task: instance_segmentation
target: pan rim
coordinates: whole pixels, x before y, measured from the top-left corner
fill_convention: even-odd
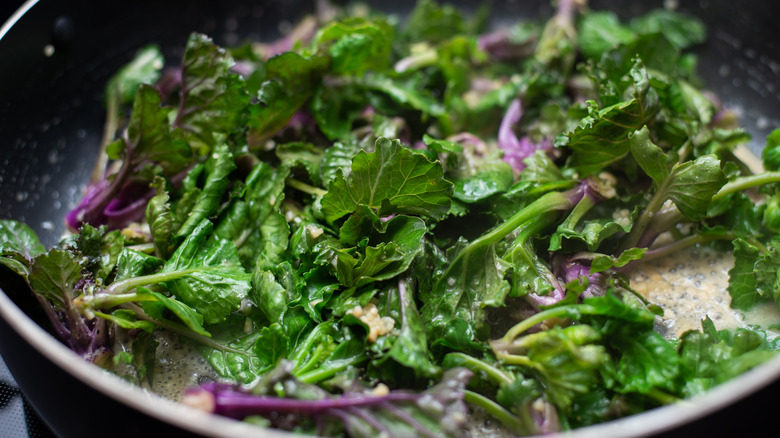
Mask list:
[[[253,437],[285,438],[296,435],[274,429],[265,428],[220,416],[206,414],[201,411],[147,392],[96,365],[86,362],[43,329],[17,306],[4,291],[0,288],[0,315],[18,335],[47,359],[81,382],[109,397],[131,408],[187,431],[220,438],[240,436]],[[780,354],[774,358],[754,368],[695,397],[641,413],[604,423],[588,426],[552,436],[564,436],[572,438],[600,438],[605,436],[631,438],[645,437],[671,430],[679,426],[690,423],[730,406],[755,393],[772,381],[780,379]]]

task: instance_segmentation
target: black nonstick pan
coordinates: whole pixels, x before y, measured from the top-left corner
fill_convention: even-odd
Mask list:
[[[4,5],[10,19],[0,29],[0,217],[21,220],[31,225],[47,247],[56,243],[64,231],[64,215],[77,202],[95,164],[104,122],[102,89],[109,76],[130,59],[137,48],[152,42],[159,44],[172,63],[180,57],[188,35],[195,30],[208,34],[219,44],[232,45],[247,39],[268,40],[278,36],[281,28],[315,7],[315,1],[273,0],[268,1],[210,0],[61,1],[44,0],[20,2],[18,11]],[[145,393],[81,360],[39,326],[35,303],[25,296],[18,285],[5,280],[0,287],[0,353],[29,401],[56,434],[65,437],[112,436],[139,436],[152,432],[165,436],[284,436],[288,435],[201,414]],[[734,109],[753,138],[748,147],[758,154],[769,131],[780,126],[780,36],[775,27],[780,8],[772,1],[757,0],[729,1],[679,1],[679,9],[699,16],[709,27],[709,41],[698,48],[700,76],[728,107]],[[774,360],[716,389],[700,399],[663,408],[612,423],[578,430],[571,437],[706,436],[743,436],[773,429],[776,398],[780,390],[780,360]],[[547,16],[553,10],[549,1],[494,1],[492,12],[497,24],[515,18]],[[661,1],[590,2],[593,9],[609,8],[626,17],[665,5]],[[411,8],[413,1],[398,0],[393,2],[367,2],[385,11],[401,13]],[[455,2],[463,8],[475,8],[478,2]],[[0,425],[0,437],[8,436]]]

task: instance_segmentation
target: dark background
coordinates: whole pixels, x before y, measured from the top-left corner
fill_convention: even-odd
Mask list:
[[[18,388],[4,361],[0,358],[0,437],[5,438],[27,437],[34,438],[49,438],[55,436],[37,414]],[[14,0],[0,2],[0,24],[6,21],[23,2]]]

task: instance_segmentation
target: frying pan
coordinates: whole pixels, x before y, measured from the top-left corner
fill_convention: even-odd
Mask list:
[[[233,45],[246,38],[270,40],[279,35],[280,27],[314,8],[314,1],[216,1],[146,0],[84,1],[28,0],[0,30],[0,217],[24,221],[33,227],[47,247],[54,245],[64,231],[64,214],[78,201],[96,160],[103,124],[102,88],[109,76],[130,59],[137,48],[152,42],[159,44],[171,65],[178,61],[189,33],[196,30],[212,36],[218,44]],[[46,331],[46,324],[19,283],[6,279],[0,285],[0,353],[31,404],[56,433],[62,437],[135,436],[152,431],[164,436],[271,437],[289,435],[195,412],[144,392],[78,358]],[[753,138],[748,147],[758,154],[768,133],[780,123],[780,35],[776,31],[777,5],[761,0],[724,1],[679,2],[679,9],[699,16],[709,27],[709,42],[698,48],[700,77],[739,117]],[[580,429],[571,434],[572,438],[604,437],[744,435],[774,426],[774,406],[780,385],[780,357],[696,399],[607,424]],[[542,17],[553,12],[547,0],[494,2],[493,17],[497,25],[514,18]],[[611,8],[625,18],[663,5],[662,1],[593,2],[593,9]],[[414,1],[396,0],[390,6],[378,1],[368,3],[388,12],[402,13],[410,9]],[[468,10],[476,3],[450,1]]]

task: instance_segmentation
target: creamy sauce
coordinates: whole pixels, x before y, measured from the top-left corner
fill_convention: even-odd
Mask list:
[[[728,281],[728,271],[733,267],[733,260],[729,254],[724,254],[708,248],[688,248],[665,258],[642,263],[630,277],[630,281],[633,288],[664,310],[664,314],[660,319],[659,329],[666,337],[679,337],[684,331],[701,329],[701,320],[708,316],[719,329],[734,328],[744,325],[746,317],[741,313],[730,308],[730,297],[726,288]]]
[[[155,371],[155,377],[152,383],[152,390],[162,396],[175,401],[179,401],[184,389],[194,386],[204,381],[216,380],[220,378],[203,356],[191,346],[178,340],[175,335],[166,335],[162,334],[156,337],[159,343],[156,354],[158,359]]]
[[[678,337],[687,330],[701,330],[701,321],[708,316],[718,329],[729,329],[751,325],[757,325],[768,330],[769,326],[780,324],[780,311],[774,303],[759,305],[745,312],[730,308],[731,299],[727,290],[729,278],[728,271],[734,266],[734,261],[730,253],[721,252],[705,247],[689,247],[667,257],[642,263],[630,277],[631,286],[637,291],[664,310],[664,314],[659,321],[658,328],[667,338]],[[761,160],[744,146],[738,146],[734,152],[754,173],[763,173]],[[771,337],[780,333],[768,332]]]

